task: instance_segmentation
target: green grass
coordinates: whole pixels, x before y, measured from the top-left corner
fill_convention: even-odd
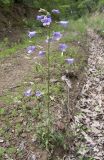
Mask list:
[[[10,56],[18,52],[19,51],[21,52],[24,48],[28,47],[29,44],[35,44],[35,43],[40,41],[41,43],[42,41],[42,40],[46,38],[47,30],[44,28],[39,27],[35,27],[33,26],[37,25],[30,20],[25,22],[28,27],[30,27],[30,26],[35,29],[38,33],[36,37],[32,39],[31,38],[31,43],[30,43],[28,38],[25,35],[24,38],[23,42],[18,44],[14,43],[12,44],[10,48],[8,47],[7,47],[9,42],[7,38],[5,38],[3,42],[0,45],[1,50],[0,54],[0,58],[2,58]],[[64,31],[69,33],[69,36],[65,36],[63,39],[64,43],[65,42],[69,41],[68,42],[76,40],[77,41],[81,40],[84,35],[86,31],[86,22],[85,18],[81,18],[75,21],[73,20],[69,20],[69,26],[65,29],[66,30]],[[52,30],[57,31],[62,31],[63,33],[63,27],[59,26],[61,25],[54,24],[52,28]]]
[[[43,33],[42,29],[39,28],[37,31],[37,33],[36,37],[35,37],[31,39],[29,39],[26,35],[24,36],[23,34],[24,39],[23,37],[23,42],[19,43],[13,43],[12,41],[11,47],[8,47],[9,42],[10,43],[8,39],[6,37],[3,42],[0,43],[0,47],[1,49],[0,54],[0,58],[3,58],[8,57],[12,55],[18,53],[16,52],[20,52],[21,53],[23,49],[27,48],[29,45],[36,45],[36,43],[42,43],[42,42],[44,38],[44,34],[46,33],[46,29],[45,28]]]
[[[9,56],[15,53],[19,50],[23,49],[23,48],[27,47],[27,43],[25,42],[24,44],[14,45],[16,46],[6,49],[4,49],[4,50],[0,52],[0,58],[8,57]]]
[[[86,31],[86,30],[88,27],[93,28],[93,29],[98,31],[100,34],[104,36],[104,21],[103,14],[94,14],[96,15],[89,16],[85,16],[77,20],[75,20],[69,19],[69,24],[68,28],[64,29],[69,33],[69,36],[65,36],[62,41],[66,42],[77,41],[83,41]],[[40,41],[40,36],[43,40],[45,36],[47,31],[45,30],[47,29],[43,29],[43,32],[42,29],[43,28],[37,27],[37,32],[40,33],[37,37],[31,40],[33,42],[29,43],[29,39],[25,37],[24,41],[22,43],[18,44],[14,44],[9,48],[6,47],[8,43],[8,39],[6,38],[3,40],[5,41],[0,44],[1,49],[2,47],[3,49],[0,53],[0,58],[3,58],[11,55],[17,53],[20,49],[20,51],[25,48],[30,44],[34,44],[37,42],[35,41]],[[53,29],[54,27],[54,31],[56,31],[58,30],[63,32],[63,28],[56,24],[54,24]],[[30,26],[34,28],[35,28],[34,25],[33,21],[29,20],[31,21],[26,22],[28,21],[24,22],[30,27]]]
[[[90,17],[89,18],[88,25],[89,27],[94,29],[94,30],[98,32],[98,34],[99,34],[104,37],[104,14],[102,13],[103,14],[96,13],[96,14]]]
[[[82,37],[83,36],[85,35],[87,27],[86,23],[87,25],[87,23],[86,19],[83,17],[77,20],[75,20],[69,19],[69,24],[67,28],[65,28],[65,32],[68,34],[64,37],[66,38],[63,38],[63,41],[66,39],[68,42],[76,40],[80,40]],[[54,30],[58,31],[57,30],[64,32],[63,29],[64,28],[59,25],[54,24]]]

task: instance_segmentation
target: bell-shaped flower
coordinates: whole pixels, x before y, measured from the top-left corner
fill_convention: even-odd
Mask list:
[[[68,47],[66,44],[63,43],[59,45],[59,49],[61,52],[65,52]]]
[[[42,57],[47,53],[44,51],[39,51],[38,55]]]
[[[74,59],[72,58],[68,58],[64,60],[69,64],[73,64],[74,63]]]
[[[41,97],[42,96],[42,92],[40,91],[36,91],[35,95],[37,96],[35,97]]]
[[[33,90],[29,89],[23,93],[25,94],[24,95],[28,97],[32,95],[32,91]]]
[[[36,35],[36,31],[32,31],[28,33],[29,38],[31,38],[35,36]]]
[[[62,38],[62,34],[59,32],[53,32],[53,40],[60,40]]]
[[[53,8],[52,13],[56,14],[60,14],[60,11],[58,9],[54,9]]]
[[[64,27],[67,27],[69,22],[67,21],[60,21],[59,24]]]
[[[37,18],[36,19],[40,21],[43,19],[44,19],[44,15],[37,15]]]
[[[49,16],[45,16],[41,21],[43,24],[43,26],[49,26],[51,24],[52,20],[50,16],[49,14]]]
[[[36,48],[35,46],[29,46],[27,49],[27,53],[30,54],[34,52]]]

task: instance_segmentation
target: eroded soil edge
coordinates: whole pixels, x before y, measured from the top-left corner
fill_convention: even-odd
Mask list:
[[[77,115],[75,117],[75,121],[72,125],[73,130],[75,130],[76,137],[72,152],[66,159],[69,160],[90,159],[99,160],[103,160],[104,158],[104,40],[98,35],[90,29],[88,30],[89,40],[89,51],[88,66],[86,70],[86,81],[81,92],[81,96],[76,105],[76,107],[79,111]]]

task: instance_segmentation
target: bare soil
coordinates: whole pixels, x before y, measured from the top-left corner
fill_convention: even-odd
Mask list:
[[[1,65],[0,70],[0,95],[2,95],[4,91],[17,86],[18,84],[22,82],[26,75],[27,77],[28,73],[30,73],[31,69],[32,71],[33,64],[35,60],[31,58],[29,59],[27,58],[30,58],[26,55],[24,50],[23,49],[22,53],[18,53],[17,51],[17,54],[12,56],[8,58],[3,58],[5,59],[0,60],[0,67]],[[34,56],[35,58],[35,55]]]

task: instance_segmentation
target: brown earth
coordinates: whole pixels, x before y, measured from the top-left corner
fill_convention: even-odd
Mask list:
[[[27,59],[28,57],[26,56],[24,51],[22,51],[22,54],[18,53],[15,55],[8,58],[4,59],[0,61],[0,95],[3,94],[4,91],[17,86],[18,84],[18,83],[22,82],[22,81],[25,77],[30,71],[32,68],[32,64],[34,63],[34,59]]]

